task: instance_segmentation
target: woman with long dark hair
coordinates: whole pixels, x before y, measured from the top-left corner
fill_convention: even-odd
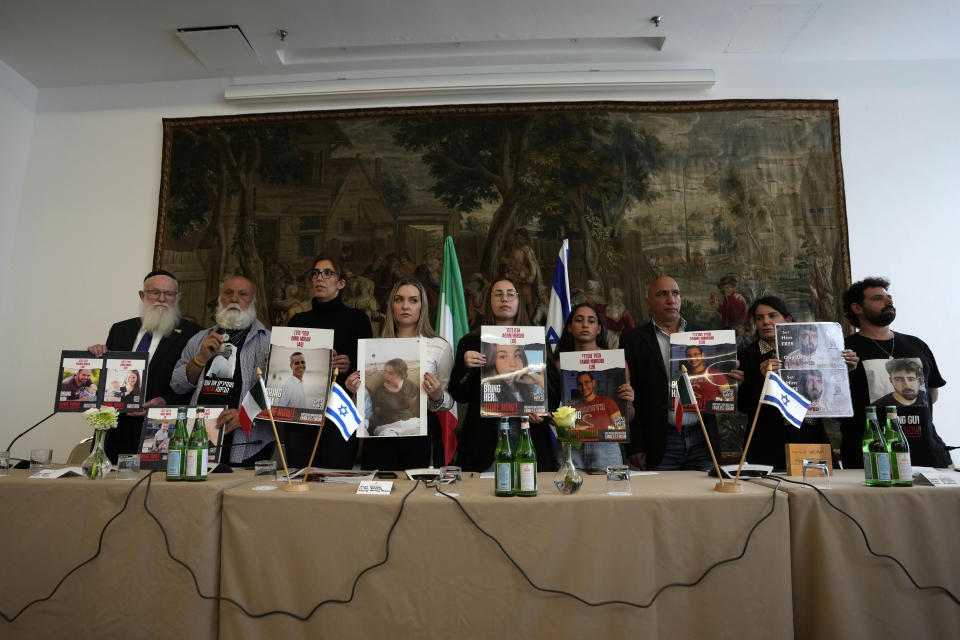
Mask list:
[[[482,351],[479,327],[459,341],[449,388],[451,394],[456,401],[470,403],[466,415],[461,417],[457,451],[457,462],[466,471],[485,471],[491,468],[498,437],[498,418],[484,418],[480,416],[481,394],[481,367],[489,361]],[[510,279],[502,278],[494,281],[486,292],[483,314],[484,321],[489,325],[512,326],[524,326],[529,324],[529,318],[516,284]],[[530,415],[531,431],[540,471],[554,470],[557,466],[548,427],[542,417]],[[511,429],[511,441],[515,443],[519,438],[519,416],[510,417]]]
[[[548,368],[551,408],[555,409],[559,405],[562,392],[562,383],[559,354],[565,352],[604,350],[608,348],[607,333],[599,310],[592,304],[585,302],[574,306],[568,316],[561,335],[558,341],[552,366]],[[573,450],[574,462],[577,467],[587,470],[604,470],[609,465],[624,463],[620,444],[612,442],[584,442],[582,448]],[[612,404],[605,396],[596,396],[593,392],[594,377],[587,372],[578,377],[578,389],[581,395],[581,404],[588,403],[604,416],[592,416],[586,420],[612,420],[621,415],[603,405]],[[629,371],[627,368],[625,383],[618,386],[617,397],[627,402],[626,424],[633,418],[634,406],[634,392],[629,382]],[[605,404],[599,400],[608,400]]]

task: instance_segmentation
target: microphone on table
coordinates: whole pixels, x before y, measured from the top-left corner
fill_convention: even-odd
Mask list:
[[[56,412],[53,412],[16,436],[14,438],[6,448],[8,452],[12,451],[12,447],[20,438],[28,433],[56,414]],[[13,468],[21,469],[28,468],[30,463],[29,460],[20,459],[20,461]]]

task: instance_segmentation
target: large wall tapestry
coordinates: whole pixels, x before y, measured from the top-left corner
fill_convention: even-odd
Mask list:
[[[444,236],[454,236],[472,322],[480,322],[483,286],[503,271],[519,280],[534,318],[545,316],[548,288],[562,238],[570,238],[570,278],[573,297],[597,303],[616,333],[648,319],[644,298],[648,285],[663,273],[675,277],[684,296],[683,315],[701,326],[736,329],[743,340],[752,332],[745,307],[765,293],[784,297],[797,320],[841,320],[841,293],[850,280],[837,101],[713,101],[705,102],[498,105],[308,112],[164,120],[163,158],[155,265],[175,272],[181,280],[184,313],[203,326],[210,325],[219,282],[229,275],[244,274],[257,284],[259,316],[269,327],[310,306],[309,272],[313,256],[322,251],[339,256],[350,271],[345,301],[380,321],[386,294],[397,279],[418,276],[434,295],[438,289]]]

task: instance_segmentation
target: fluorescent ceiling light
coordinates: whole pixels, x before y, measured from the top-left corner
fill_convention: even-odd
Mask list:
[[[595,91],[696,90],[708,89],[715,84],[715,73],[709,69],[683,69],[677,70],[591,71],[448,75],[330,80],[326,81],[235,84],[225,90],[225,100],[243,102],[400,97],[419,97],[462,94],[499,96],[512,93],[539,93],[559,91]]]

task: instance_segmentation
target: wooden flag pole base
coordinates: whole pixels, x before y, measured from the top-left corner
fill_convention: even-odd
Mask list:
[[[304,478],[304,483],[295,485],[291,481],[289,469],[285,457],[284,450],[280,443],[278,432],[271,407],[268,412],[275,439],[275,443],[279,450],[280,456],[287,482],[283,487],[284,490],[290,492],[300,492],[308,490],[308,486],[305,484],[306,478]],[[261,368],[257,367],[256,371],[261,389],[265,391],[263,387],[262,374]]]
[[[715,491],[725,493],[743,493],[743,485],[736,483],[727,483],[717,482],[715,486]]]

